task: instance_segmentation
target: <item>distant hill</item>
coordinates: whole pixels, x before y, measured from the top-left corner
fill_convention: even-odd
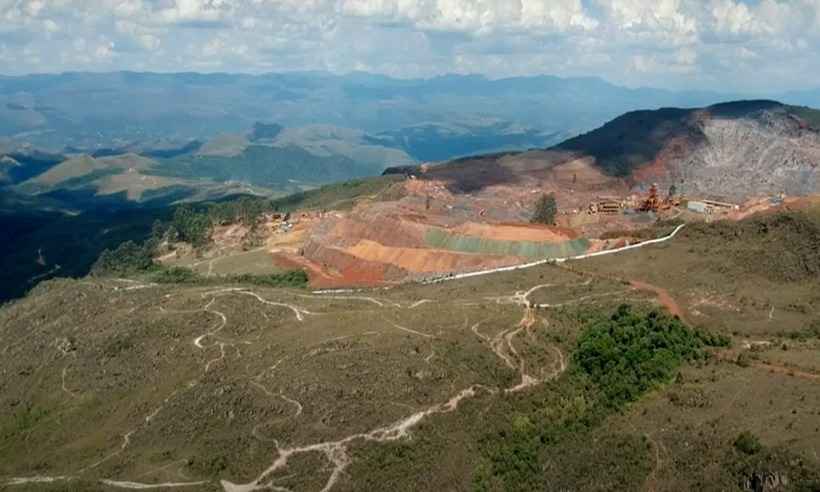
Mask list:
[[[805,195],[820,191],[820,111],[803,107],[788,106],[777,102],[761,100],[724,103],[700,109],[666,109],[628,113],[593,131],[562,143],[553,149],[594,158],[596,165],[611,175],[628,177],[634,183],[658,181],[667,185],[676,184],[681,191],[694,194],[739,198],[760,194],[775,194],[782,191],[792,195]]]
[[[10,149],[4,152],[0,147],[0,185],[7,184],[15,184],[26,180],[46,172],[61,162],[66,158],[63,155],[45,152],[39,150],[28,148],[23,149],[19,148]]]
[[[531,129],[538,134],[574,134],[594,127],[620,114],[641,107],[708,105],[730,97],[724,94],[624,88],[593,78],[563,78],[548,76],[521,77],[491,80],[481,76],[450,75],[428,79],[403,80],[361,73],[335,75],[318,72],[251,75],[178,73],[172,74],[116,72],[112,73],[71,73],[0,78],[0,137],[14,137],[48,149],[61,150],[68,145],[92,154],[95,149],[110,148],[159,139],[206,140],[223,133],[241,134],[261,121],[252,134],[251,140],[275,138],[282,127],[329,125],[354,129],[387,138],[410,132],[419,125],[432,128],[465,127],[464,121],[477,128],[486,126],[475,122],[498,121]],[[439,139],[414,142],[407,149],[415,158],[441,160],[520,143],[513,141],[493,144],[499,132],[491,128],[492,141],[467,146],[459,139],[450,151],[445,144],[432,156],[417,157],[412,149],[448,143]],[[530,145],[532,138],[521,143]]]
[[[785,105],[778,102],[761,100],[724,103],[697,109],[667,108],[626,113],[599,128],[542,151],[480,156],[434,168],[428,179],[444,179],[452,191],[470,192],[495,184],[547,179],[558,170],[588,163],[608,180],[607,187],[644,188],[657,182],[664,190],[674,184],[679,191],[688,195],[739,200],[758,195],[773,195],[783,192],[792,195],[816,194],[820,188],[820,111],[809,108]],[[572,183],[558,184],[552,181],[561,193]]]
[[[227,74],[108,72],[0,77],[0,153],[5,140],[22,143],[54,153],[87,154],[97,158],[132,152],[159,160],[190,154],[236,156],[249,144],[286,146],[291,143],[323,156],[324,152],[370,162],[383,157],[383,167],[409,164],[395,160],[399,152],[416,161],[444,161],[465,156],[548,147],[639,108],[700,107],[743,97],[734,94],[621,87],[596,78],[567,78],[540,76],[492,79],[473,75],[450,75],[425,79],[399,79],[363,73],[336,75],[319,72],[251,75]],[[816,90],[781,95],[791,105],[820,105]]]
[[[322,125],[286,129],[280,125],[258,123],[246,133],[219,134],[209,139],[185,141],[170,139],[157,139],[87,152],[71,147],[66,154],[47,153],[31,146],[9,143],[0,148],[0,188],[32,196],[47,197],[61,201],[65,210],[81,210],[104,205],[108,207],[161,206],[183,200],[190,201],[211,200],[235,194],[252,194],[270,196],[283,196],[339,181],[379,175],[389,166],[416,164],[415,160],[402,150],[368,142],[366,134],[358,130]]]

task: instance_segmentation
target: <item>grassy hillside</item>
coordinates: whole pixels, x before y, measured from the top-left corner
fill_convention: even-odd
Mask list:
[[[739,223],[721,222],[712,225],[694,224],[687,229],[686,235],[697,244],[697,249],[713,258],[717,269],[728,274],[755,275],[772,281],[791,282],[800,282],[820,277],[820,223],[820,207],[808,210],[788,212],[754,217]]]
[[[299,208],[310,209],[342,210],[351,208],[357,202],[364,199],[379,200],[395,200],[400,198],[402,192],[400,184],[404,178],[399,176],[382,176],[370,178],[354,180],[322,186],[316,189],[273,200],[271,205],[276,209],[284,211],[292,211]]]
[[[800,106],[791,106],[789,109],[791,113],[795,115],[805,121],[811,126],[815,129],[820,131],[820,110],[808,107]]]
[[[110,482],[173,483],[203,490],[231,490],[231,484],[269,484],[294,490],[500,491],[551,490],[742,490],[761,480],[777,480],[795,490],[812,490],[820,484],[817,423],[820,338],[802,330],[820,315],[817,278],[792,283],[775,276],[760,279],[732,260],[728,272],[714,271],[733,246],[722,249],[709,242],[725,224],[690,230],[671,242],[610,257],[429,285],[406,285],[387,290],[325,295],[226,281],[218,286],[151,284],[138,280],[51,281],[38,287],[29,297],[0,310],[0,336],[14,341],[0,361],[0,370],[17,375],[15,381],[0,381],[0,483],[33,476],[55,477],[55,483],[24,483],[14,490],[103,490]],[[738,240],[766,245],[766,233],[743,233]],[[680,303],[684,318],[670,316],[663,306]]]

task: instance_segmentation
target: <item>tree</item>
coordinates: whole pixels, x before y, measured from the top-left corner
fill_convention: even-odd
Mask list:
[[[103,251],[91,269],[92,274],[99,276],[114,275],[120,275],[150,270],[154,265],[151,248],[147,245],[140,245],[132,241],[126,241],[113,250],[107,249]]]
[[[545,224],[550,225],[554,224],[557,211],[557,204],[553,193],[548,194],[542,194],[536,203],[533,215],[531,221],[532,223]]]
[[[199,212],[191,205],[186,204],[180,206],[175,209],[171,224],[173,228],[176,232],[180,240],[187,242],[196,247],[206,244],[209,238],[211,225],[209,217],[207,213]]]

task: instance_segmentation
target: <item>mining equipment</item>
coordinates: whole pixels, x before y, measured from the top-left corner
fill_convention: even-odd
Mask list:
[[[661,200],[658,195],[658,184],[654,182],[650,188],[648,196],[637,210],[644,212],[657,212],[661,210],[668,210],[673,207],[677,207],[681,205],[681,200],[670,193],[665,199]]]
[[[610,197],[599,197],[596,202],[591,203],[588,209],[588,213],[592,215],[597,214],[615,215],[621,213],[623,208],[623,203],[618,199]]]
[[[649,191],[649,195],[639,208],[639,211],[646,212],[657,212],[661,207],[662,203],[658,196],[658,191],[657,184],[653,183]]]

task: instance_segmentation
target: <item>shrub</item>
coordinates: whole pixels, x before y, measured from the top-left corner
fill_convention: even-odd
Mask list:
[[[736,439],[733,444],[736,449],[741,452],[750,455],[758,453],[763,448],[757,437],[749,431],[744,431]]]
[[[299,288],[304,287],[308,284],[309,278],[305,271],[301,270],[295,270],[279,274],[263,275],[241,275],[229,277],[232,281],[249,283],[262,286],[273,287],[288,287]]]
[[[176,233],[178,239],[189,243],[195,246],[201,246],[207,243],[210,232],[211,224],[211,220],[208,214],[199,211],[190,205],[182,205],[175,209],[171,223],[170,229]]]
[[[157,283],[167,284],[196,283],[203,281],[204,279],[195,272],[187,268],[177,267],[173,267],[169,268],[160,268],[150,276],[150,280]]]

